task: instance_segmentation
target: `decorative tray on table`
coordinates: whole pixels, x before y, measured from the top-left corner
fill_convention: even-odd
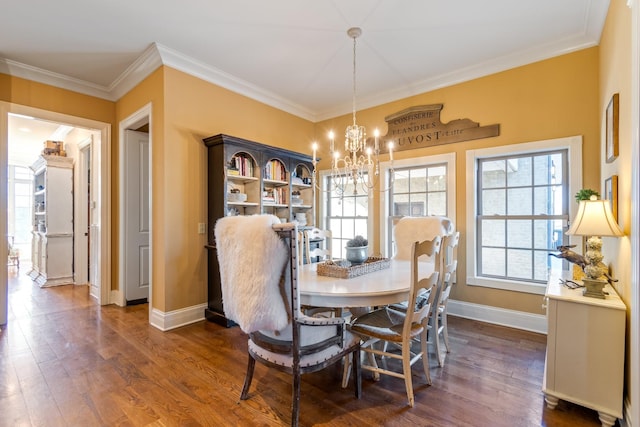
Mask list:
[[[369,257],[363,264],[352,264],[348,261],[344,260],[327,261],[317,264],[317,274],[319,275],[346,279],[389,268],[390,264],[390,260],[388,258],[376,257]]]

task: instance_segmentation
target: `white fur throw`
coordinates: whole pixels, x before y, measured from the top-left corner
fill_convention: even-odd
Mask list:
[[[272,229],[272,225],[280,222],[275,215],[254,215],[252,216],[232,216],[219,219],[215,226],[215,235],[220,272],[223,303],[225,315],[237,323],[244,332],[248,333],[260,330],[281,330],[288,325],[288,314],[279,285],[281,274],[288,258],[287,246]]]
[[[426,217],[404,217],[399,220],[393,231],[396,250],[395,259],[408,260],[411,258],[411,252],[412,244],[416,241],[432,240],[436,236],[444,236],[452,232],[454,228],[452,221],[448,217],[434,216],[428,216]]]

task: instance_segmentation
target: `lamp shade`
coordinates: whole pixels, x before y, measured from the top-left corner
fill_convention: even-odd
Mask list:
[[[579,206],[578,211],[570,228],[566,233],[568,235],[591,236],[612,236],[619,237],[625,234],[620,228],[613,216],[608,200],[584,200],[579,202]]]

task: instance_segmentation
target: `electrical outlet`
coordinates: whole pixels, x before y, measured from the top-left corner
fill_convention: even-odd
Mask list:
[[[199,223],[198,226],[198,234],[205,234],[206,232],[206,227],[205,223]]]

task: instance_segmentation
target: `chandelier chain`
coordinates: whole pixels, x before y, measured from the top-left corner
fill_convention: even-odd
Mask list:
[[[353,120],[353,125],[356,126],[356,41],[357,35],[353,35],[353,81],[352,106],[353,114],[352,112]]]

